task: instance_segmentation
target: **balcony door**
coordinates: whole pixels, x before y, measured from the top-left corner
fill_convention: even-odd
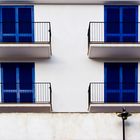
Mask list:
[[[0,41],[3,42],[33,42],[34,38],[33,33],[34,28],[33,25],[33,6],[1,6],[0,9],[0,32],[1,30],[0,37]]]
[[[16,103],[23,102],[34,102],[34,64],[32,63],[3,63],[1,64],[2,76],[2,102],[7,102],[7,103],[11,102]]]
[[[104,66],[105,70],[104,68],[105,74],[104,72],[105,80],[104,88],[105,92],[105,102],[110,102],[114,103],[119,102],[123,103],[124,102],[137,102],[137,95],[138,87],[137,83],[138,79],[138,64],[136,63],[105,63]]]
[[[105,42],[138,42],[138,6],[106,6],[104,7],[105,11],[104,10],[105,17]]]

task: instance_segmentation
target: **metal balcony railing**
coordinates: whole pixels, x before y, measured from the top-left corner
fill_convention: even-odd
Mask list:
[[[96,104],[113,103],[119,104],[122,103],[137,103],[138,97],[137,98],[139,91],[140,87],[140,83],[112,83],[114,82],[110,83],[98,82],[94,82],[89,84],[88,93],[88,102],[89,106],[91,104]],[[105,92],[109,95],[107,96],[111,96],[111,98],[108,97],[108,101],[105,101]],[[116,101],[116,97],[119,97],[117,96],[121,97],[121,100]],[[123,97],[124,95],[124,99]]]
[[[23,22],[25,21],[15,22],[7,21],[5,22],[0,22],[0,42],[3,43],[9,43],[7,42],[14,43],[43,43],[47,43],[51,44],[51,23],[49,22]]]
[[[97,43],[114,42],[121,43],[126,42],[124,43],[131,42],[138,42],[138,28],[140,24],[139,22],[91,22],[89,23],[88,34],[88,44],[93,43]],[[109,38],[113,36],[115,38]],[[119,40],[118,38],[119,36]]]
[[[104,103],[104,83],[90,83],[88,89],[88,105],[90,106],[91,103],[96,103],[94,104],[100,103]]]
[[[37,104],[52,104],[52,90],[51,83],[47,82],[39,82],[35,83],[2,83],[0,84],[1,92],[1,99],[0,103],[16,103],[20,104],[22,103]]]
[[[97,42],[95,43],[100,42],[101,43],[102,42],[103,44],[104,40],[104,22],[89,22],[88,33],[88,46],[90,43],[94,43]]]

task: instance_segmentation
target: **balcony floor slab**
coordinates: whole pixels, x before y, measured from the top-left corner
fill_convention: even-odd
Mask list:
[[[51,55],[51,45],[48,43],[0,43],[0,59],[7,58],[15,59],[19,58],[23,59],[28,58],[26,59],[31,58],[49,58]]]
[[[89,58],[95,58],[93,59],[100,58],[120,58],[133,59],[131,58],[135,59],[140,58],[140,43],[90,43],[88,53]]]
[[[138,103],[129,103],[119,104],[115,103],[117,104],[113,103],[115,104],[109,103],[101,103],[97,104],[91,103],[89,107],[89,111],[95,113],[112,113],[121,112],[123,107],[125,107],[128,112],[136,113],[140,113],[140,104]]]
[[[39,103],[41,104],[31,104],[27,103],[26,105],[26,103],[20,104],[22,103],[18,104],[19,103],[15,104],[14,103],[12,104],[7,103],[3,104],[0,104],[0,113],[44,113],[51,112],[52,109],[51,104],[47,103],[49,104],[45,103],[47,104],[44,103],[44,104]]]

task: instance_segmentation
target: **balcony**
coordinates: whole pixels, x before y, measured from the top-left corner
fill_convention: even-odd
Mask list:
[[[1,88],[0,101],[0,113],[10,113],[14,112],[21,113],[27,112],[25,113],[40,113],[51,112],[52,110],[52,94],[51,83],[26,83],[22,84],[16,83],[10,84],[12,83],[2,83],[0,87]]]
[[[122,93],[122,89],[117,89],[119,90],[113,89],[107,91],[109,96],[107,100],[107,98],[105,95],[105,88],[107,88],[107,86],[111,86],[104,83],[98,82],[99,83],[95,82],[97,83],[91,83],[89,84],[88,95],[88,103],[89,111],[95,113],[111,113],[120,112],[123,106],[124,107],[129,111],[131,112],[138,113],[140,112],[139,95],[140,97],[140,83],[132,83],[134,84],[128,83],[123,84],[119,83],[119,84],[121,88],[126,86],[133,87],[134,85],[136,92],[137,90],[137,94],[133,99],[132,94],[134,91],[134,89],[125,90],[125,88]],[[114,83],[110,85],[114,87],[118,86],[118,84],[114,84]],[[124,100],[117,99],[116,96],[120,95],[120,99],[121,98]],[[135,97],[136,99],[136,100],[134,99]],[[127,99],[126,97],[127,95]]]
[[[2,22],[1,24],[0,22],[0,27],[2,27],[2,30],[0,34],[0,59],[18,59],[41,58],[48,58],[52,55],[51,46],[51,26],[50,22],[8,22]],[[10,27],[14,27],[15,28],[10,28]]]
[[[135,59],[140,58],[140,46],[139,39],[137,36],[135,41],[133,38],[136,34],[139,34],[139,23],[130,23],[131,22],[126,23],[124,22],[120,23],[98,22],[91,22],[89,23],[88,36],[88,57],[96,59],[109,58],[113,59],[112,58],[116,59],[120,58],[127,59]],[[116,25],[120,25],[125,26],[127,25],[127,29],[128,29],[126,34],[123,34],[122,38],[124,38],[120,40],[116,39],[121,36],[121,34],[117,36],[116,35],[116,34],[107,34],[109,35],[107,39],[106,37],[107,27],[112,26],[111,28],[115,30],[114,32],[116,32]],[[134,28],[135,34],[132,33],[133,31]],[[111,38],[112,36],[117,37],[115,38]],[[133,25],[135,24],[135,26]],[[110,39],[109,38],[110,36]]]

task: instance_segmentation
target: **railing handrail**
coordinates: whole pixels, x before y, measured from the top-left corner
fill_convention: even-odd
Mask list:
[[[88,91],[88,107],[90,107],[91,99],[91,90],[90,92],[91,87],[90,89],[91,84],[89,84]]]
[[[90,41],[90,24],[89,22],[88,33],[87,32],[88,40],[88,50],[89,52],[89,47],[90,43],[89,45]]]
[[[50,90],[50,100],[51,110],[52,112],[52,87],[50,82],[50,88],[49,86]]]
[[[51,46],[51,39],[52,35],[51,28],[51,23],[50,22],[46,22],[49,23],[49,35],[50,37],[49,40]],[[51,55],[52,53],[52,48],[51,50]]]

